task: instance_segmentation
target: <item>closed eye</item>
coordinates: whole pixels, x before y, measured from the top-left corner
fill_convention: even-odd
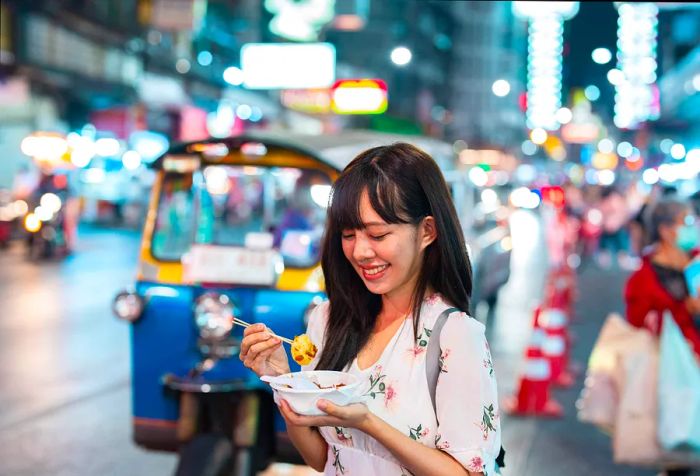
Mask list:
[[[371,238],[376,241],[380,241],[384,239],[390,233],[384,233],[386,234],[378,235],[371,235]]]

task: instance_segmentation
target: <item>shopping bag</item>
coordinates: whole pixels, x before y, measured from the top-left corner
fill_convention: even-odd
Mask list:
[[[688,343],[670,313],[664,313],[660,343],[660,368],[658,386],[659,412],[658,438],[662,447],[668,450],[683,449],[688,449],[694,452],[700,452],[700,368]]]
[[[635,341],[632,349],[618,354],[617,381],[619,392],[619,402],[612,442],[614,462],[639,465],[655,465],[661,456],[661,451],[657,439],[657,397],[656,393],[658,374],[658,352],[656,340],[650,333],[642,330],[635,330]]]
[[[583,389],[576,405],[578,410],[577,415],[580,421],[593,424],[607,432],[613,432],[618,403],[618,391],[616,385],[616,375],[617,357],[620,349],[629,335],[631,326],[618,315],[613,313],[608,316],[601,330],[590,355]]]
[[[584,388],[577,403],[578,415],[580,421],[593,424],[606,431],[612,432],[615,426],[618,407],[625,381],[624,374],[618,367],[623,361],[620,356],[632,352],[640,353],[649,352],[658,352],[654,340],[647,331],[634,327],[617,313],[610,313],[606,319],[589,357]]]

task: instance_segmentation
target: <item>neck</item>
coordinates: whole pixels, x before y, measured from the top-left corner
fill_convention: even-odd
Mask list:
[[[662,242],[658,246],[654,258],[659,262],[677,268],[683,268],[689,260],[688,255],[683,251],[673,244]]]
[[[410,286],[406,286],[391,293],[382,295],[382,310],[379,316],[379,323],[387,325],[398,320],[402,320],[408,317],[413,310],[413,297],[416,283],[414,281]],[[432,287],[429,286],[426,292],[427,297],[433,293]]]
[[[380,325],[385,324],[389,324],[397,320],[401,320],[410,314],[412,307],[412,294],[405,295],[407,294],[396,295],[392,293],[392,295],[382,295],[382,309],[378,319]]]

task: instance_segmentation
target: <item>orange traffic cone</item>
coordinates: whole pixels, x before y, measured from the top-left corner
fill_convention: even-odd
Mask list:
[[[546,306],[564,310],[571,318],[573,315],[573,305],[575,298],[576,291],[575,276],[566,266],[552,271],[548,278],[545,294]]]
[[[549,392],[549,387],[551,379],[551,368],[549,360],[543,356],[542,348],[546,335],[543,329],[539,328],[539,318],[540,310],[536,309],[534,317],[535,325],[525,355],[525,364],[523,374],[520,379],[516,395],[506,400],[503,407],[508,414],[519,416],[532,415],[550,417],[560,417],[564,414],[561,406],[556,402],[550,399]]]
[[[575,380],[573,375],[569,370],[569,341],[567,333],[567,318],[565,314],[561,309],[552,308],[541,311],[539,319],[545,333],[544,340],[542,346],[542,355],[549,360],[551,371],[551,379],[552,383],[559,386],[568,387],[574,384]]]

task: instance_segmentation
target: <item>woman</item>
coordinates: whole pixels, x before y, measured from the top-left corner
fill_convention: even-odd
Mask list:
[[[295,414],[284,400],[279,403],[291,439],[309,466],[328,475],[494,475],[500,446],[500,426],[495,378],[483,325],[466,314],[471,290],[471,268],[461,228],[443,176],[431,157],[409,144],[399,143],[366,150],[349,164],[335,183],[324,236],[322,264],[329,301],[316,308],[309,321],[308,334],[320,349],[314,361],[306,369],[341,370],[360,377],[367,403],[337,406],[321,399],[319,406],[328,416],[310,417]],[[288,359],[278,339],[272,337],[261,323],[246,329],[239,357],[260,376],[288,372]],[[450,313],[439,336],[440,371],[433,405],[426,375],[426,348],[437,317],[452,306],[463,312]]]
[[[661,317],[664,311],[670,311],[681,330],[700,359],[700,332],[697,319],[700,315],[700,298],[692,296],[688,289],[683,270],[698,253],[698,226],[694,213],[688,205],[676,200],[663,199],[654,206],[649,215],[649,229],[652,246],[644,252],[641,268],[630,276],[625,288],[625,297],[628,320],[635,326],[648,328],[658,334],[660,330]]]

